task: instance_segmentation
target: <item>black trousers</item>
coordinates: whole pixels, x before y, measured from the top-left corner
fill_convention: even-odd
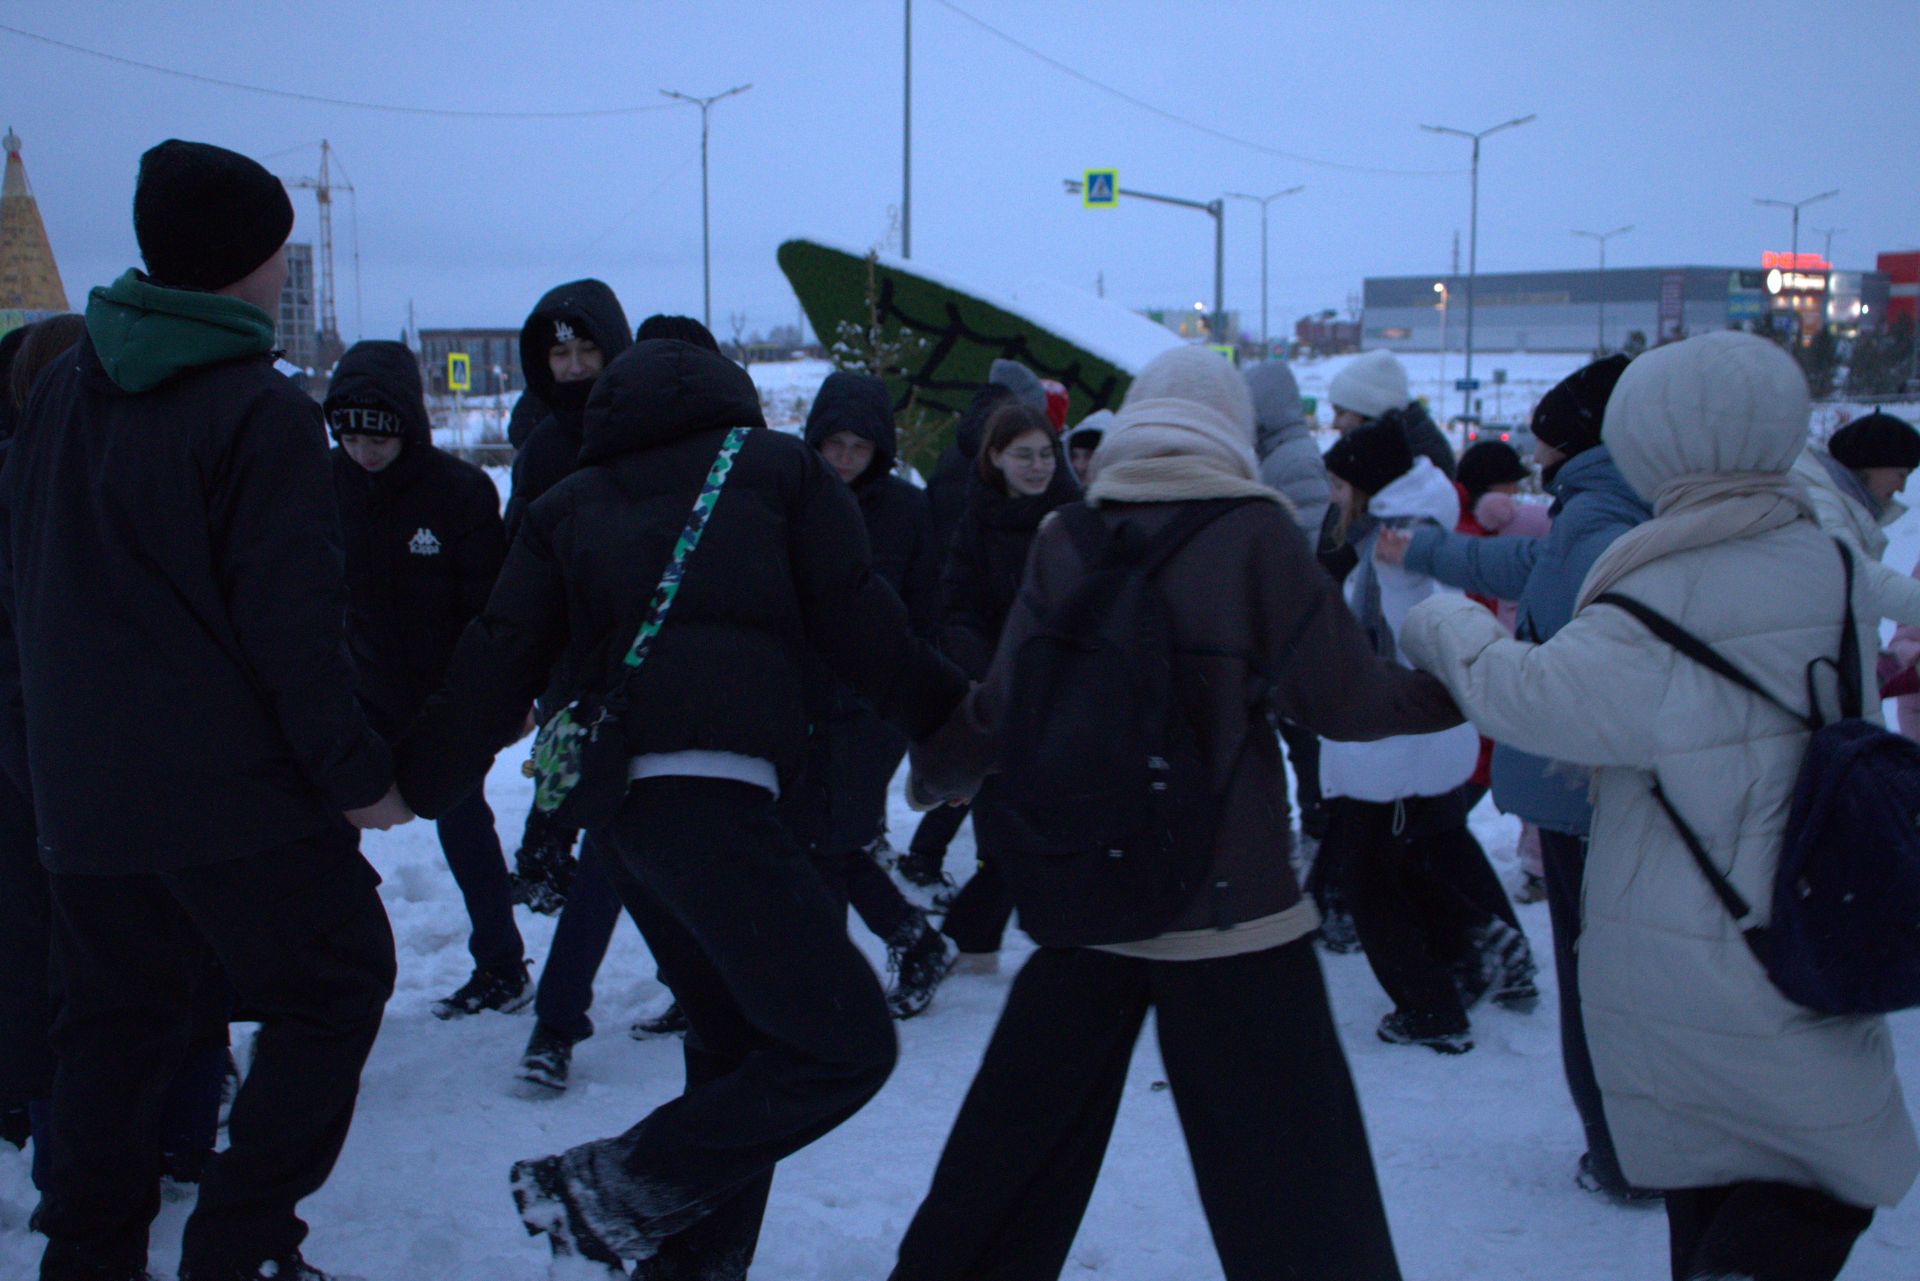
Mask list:
[[[4,773],[0,773],[0,1108],[15,1109],[46,1097],[50,1089],[53,1070],[47,1035],[52,1015],[48,997],[48,963],[50,930],[47,873],[38,859],[36,830],[31,805]]]
[[[1872,1222],[1874,1210],[1847,1204],[1814,1189],[1778,1183],[1751,1181],[1722,1186],[1671,1191],[1666,1196],[1673,1281],[1734,1277],[1749,1281],[1835,1281],[1858,1238]]]
[[[892,1281],[1045,1281],[1060,1275],[1098,1175],[1145,1013],[1154,1009],[1161,1051],[1216,1249],[1228,1281],[1396,1281],[1400,1277],[1360,1111],[1311,944],[1302,940],[1263,952],[1205,961],[1153,962],[1082,949],[1039,949],[1021,970],[922,1202],[902,1242]]]
[[[358,852],[356,836],[345,827],[327,836],[224,862],[150,876],[52,876],[54,1051],[50,1184],[42,1218],[49,1240],[40,1271],[44,1281],[112,1275],[144,1266],[149,1226],[157,1208],[158,1134],[165,1088],[188,1051],[204,953],[211,950],[231,982],[239,1009],[261,1023],[254,1060],[229,1115],[229,1147],[210,1161],[183,1239],[182,1270],[244,1268],[290,1253],[307,1233],[294,1206],[325,1183],[351,1124],[361,1070],[375,1039],[395,973],[393,939],[376,888],[379,878]]]
[[[918,914],[874,857],[874,845],[886,836],[886,816],[889,788],[907,749],[907,739],[896,727],[869,712],[832,722],[826,734],[830,794],[824,799],[828,820],[818,847],[820,869],[837,895],[850,905],[869,930],[882,939],[892,941]]]
[[[1323,851],[1332,846],[1337,865],[1331,872],[1345,888],[1357,931],[1378,981],[1398,1010],[1433,1028],[1463,1026],[1466,1020],[1451,968],[1472,952],[1469,931],[1498,917],[1517,928],[1517,918],[1483,850],[1468,827],[1460,796],[1378,803],[1341,798],[1334,803],[1331,825]]]
[[[509,876],[493,813],[481,787],[437,821],[437,833],[448,864],[463,897],[471,925],[469,950],[477,968],[499,971],[514,971],[524,959],[524,946],[513,917]]]
[[[1553,936],[1553,957],[1559,994],[1558,1010],[1564,1075],[1586,1139],[1589,1169],[1605,1191],[1622,1196],[1633,1190],[1622,1169],[1610,1134],[1584,1028],[1578,976],[1578,941],[1581,929],[1580,897],[1587,851],[1587,839],[1540,828],[1541,853]]]
[[[575,1043],[591,1037],[596,1029],[590,1015],[594,983],[621,915],[621,901],[606,872],[607,857],[590,834],[580,842],[577,870],[560,913],[536,987],[535,1016],[547,1029]]]
[[[952,840],[966,820],[970,811],[971,805],[942,805],[934,808],[922,817],[909,846],[910,851],[943,859]]]
[[[1012,890],[999,865],[996,829],[997,782],[988,778],[972,805],[977,858],[976,872],[952,899],[941,928],[962,953],[998,953],[1014,909]]]
[[[569,1179],[585,1188],[608,1221],[593,1220],[614,1247],[630,1258],[653,1253],[638,1275],[724,1281],[743,1276],[752,1257],[774,1164],[841,1124],[879,1090],[895,1061],[894,1033],[875,973],[847,938],[844,909],[836,906],[797,841],[777,819],[771,794],[748,784],[711,779],[662,778],[636,782],[619,817],[593,835],[608,856],[608,872],[688,1018],[686,1089],[623,1134],[573,1148],[562,1158]]]

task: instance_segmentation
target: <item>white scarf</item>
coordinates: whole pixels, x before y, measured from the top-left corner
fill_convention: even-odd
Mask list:
[[[1084,498],[1089,506],[1098,507],[1105,503],[1157,503],[1229,498],[1256,498],[1281,505],[1293,517],[1292,504],[1280,493],[1238,473],[1237,469],[1208,454],[1174,454],[1095,463],[1097,468]]]
[[[1576,613],[1636,569],[1676,553],[1748,537],[1813,517],[1809,502],[1783,472],[1741,471],[1684,475],[1667,482],[1655,499],[1655,517],[1621,536],[1596,562],[1583,584]]]

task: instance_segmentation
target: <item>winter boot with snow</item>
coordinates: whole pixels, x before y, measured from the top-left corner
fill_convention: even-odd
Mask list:
[[[365,1281],[361,1277],[323,1271],[305,1261],[299,1250],[295,1249],[284,1257],[267,1260],[250,1267],[189,1267],[183,1262],[178,1281]]]
[[[1520,885],[1513,892],[1513,902],[1524,905],[1544,901],[1547,895],[1544,879],[1539,875],[1530,871],[1524,871]]]
[[[630,1026],[629,1034],[632,1039],[641,1040],[664,1036],[683,1035],[689,1030],[689,1023],[680,1005],[675,1001],[660,1013],[636,1021]]]
[[[1463,1018],[1457,1022],[1418,1016],[1396,1010],[1384,1016],[1376,1031],[1379,1039],[1390,1044],[1426,1046],[1438,1053],[1452,1055],[1464,1054],[1473,1048],[1470,1028]]]
[[[463,985],[452,994],[433,1003],[432,1011],[437,1018],[446,1020],[490,1010],[511,1013],[525,1007],[533,998],[535,990],[526,963],[523,959],[508,970],[500,971],[477,968]]]
[[[553,1031],[537,1021],[515,1074],[515,1093],[523,1098],[536,1099],[554,1098],[565,1092],[568,1087],[573,1041]]]
[[[528,1235],[546,1234],[554,1260],[550,1275],[555,1281],[618,1278],[624,1281],[629,1275],[624,1263],[588,1224],[571,1192],[558,1155],[519,1161],[510,1168],[510,1182],[513,1198]]]
[[[924,1011],[951,967],[950,946],[946,938],[931,926],[922,915],[917,914],[888,943],[888,967],[897,977],[886,997],[889,1009],[896,1020],[909,1019]]]
[[[536,809],[529,812],[521,844],[515,855],[515,872],[511,878],[512,900],[539,914],[557,914],[564,905],[578,866],[573,851],[577,831],[558,825],[554,820]]]
[[[1493,974],[1487,993],[1494,1004],[1515,1012],[1528,1013],[1537,1007],[1540,995],[1536,982],[1537,968],[1526,936],[1503,921],[1496,919],[1476,933],[1476,945],[1491,963]]]
[[[943,869],[944,851],[915,849],[911,848],[896,858],[894,868],[902,878],[917,888],[930,889],[952,884]]]

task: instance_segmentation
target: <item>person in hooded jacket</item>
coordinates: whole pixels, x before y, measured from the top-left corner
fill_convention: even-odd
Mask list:
[[[530,388],[524,389],[515,402],[509,418],[507,430],[508,440],[516,455],[525,446],[533,431],[552,411]]]
[[[1615,542],[1585,578],[1571,619],[1540,644],[1510,638],[1483,612],[1443,598],[1416,607],[1400,633],[1409,658],[1447,683],[1468,715],[1497,742],[1592,769],[1593,820],[1583,888],[1579,980],[1585,1029],[1622,1171],[1634,1185],[1665,1189],[1674,1281],[1736,1276],[1761,1281],[1832,1281],[1877,1207],[1899,1204],[1920,1172],[1920,1146],[1904,1101],[1885,1018],[1821,1014],[1790,1001],[1774,986],[1653,790],[1654,781],[1765,925],[1808,729],[1660,641],[1627,610],[1599,601],[1608,592],[1632,598],[1675,621],[1789,705],[1806,705],[1808,668],[1838,654],[1847,609],[1857,619],[1862,674],[1874,671],[1874,586],[1862,576],[1846,601],[1839,548],[1815,520],[1792,467],[1805,448],[1810,407],[1805,380],[1792,357],[1763,337],[1727,332],[1688,339],[1641,354],[1621,375],[1605,408],[1604,439],[1621,473],[1656,515]],[[1863,688],[1864,717],[1878,721],[1878,702]]]
[[[1448,442],[1421,402],[1412,399],[1406,369],[1390,351],[1366,352],[1347,363],[1329,382],[1327,396],[1333,411],[1333,428],[1342,436],[1376,422],[1389,422],[1401,430],[1414,454],[1426,457],[1450,480],[1455,476],[1457,461]],[[1357,562],[1356,544],[1369,530],[1365,520],[1341,525],[1338,514],[1329,509],[1321,527],[1318,548],[1321,564],[1339,581],[1344,581]],[[1344,539],[1336,536],[1341,527],[1347,531]]]
[[[1001,407],[986,424],[967,511],[955,535],[943,572],[945,595],[940,647],[970,678],[984,677],[1018,595],[1036,530],[1049,513],[1079,498],[1079,490],[1044,414],[1018,402]],[[951,901],[941,930],[959,948],[958,969],[993,973],[1005,929],[1012,912],[1012,900],[993,847],[991,810],[997,789],[990,781],[975,801],[976,871]]]
[[[133,225],[149,274],[131,270],[89,296],[85,339],[36,382],[0,475],[0,597],[15,643],[0,645],[0,678],[20,692],[40,858],[50,875],[55,1007],[51,1180],[39,1221],[48,1238],[42,1281],[131,1281],[145,1277],[149,1228],[159,1204],[153,1143],[165,1085],[193,1041],[191,1010],[213,954],[243,1009],[262,1023],[254,1061],[231,1107],[228,1147],[208,1161],[180,1248],[181,1281],[325,1280],[302,1259],[298,1203],[323,1185],[341,1149],[395,972],[391,930],[354,829],[391,826],[412,818],[393,787],[389,751],[359,710],[345,634],[346,591],[321,410],[275,369],[271,350],[293,212],[282,183],[252,159],[209,145],[169,139],[141,156]]]
[[[1084,488],[1089,483],[1092,458],[1102,443],[1105,432],[1111,428],[1114,415],[1111,410],[1100,409],[1090,414],[1064,436],[1063,441],[1075,479]]]
[[[1344,890],[1371,968],[1395,1006],[1377,1028],[1381,1040],[1455,1054],[1472,1049],[1467,1009],[1484,995],[1509,1008],[1528,1010],[1538,999],[1531,953],[1505,894],[1469,826],[1465,785],[1479,758],[1479,737],[1465,724],[1441,732],[1365,743],[1322,743],[1322,785],[1335,803],[1319,858]],[[1461,513],[1458,492],[1428,459],[1414,454],[1396,423],[1379,423],[1357,429],[1335,444],[1326,457],[1335,508],[1346,523],[1365,511],[1373,529],[1359,545],[1361,560],[1344,585],[1345,598],[1380,658],[1405,662],[1396,638],[1407,610],[1439,589],[1433,579],[1374,561],[1371,545],[1384,528],[1454,529]]]
[[[1233,504],[1174,551],[1156,576],[1172,633],[1177,700],[1204,747],[1206,776],[1221,780],[1222,811],[1202,889],[1158,935],[1096,946],[1037,948],[1019,972],[921,1204],[901,1242],[893,1281],[1055,1278],[1065,1266],[1122,1104],[1139,1031],[1150,1008],[1221,1272],[1232,1281],[1287,1277],[1387,1281],[1400,1277],[1359,1108],[1310,941],[1316,914],[1291,875],[1284,763],[1267,721],[1276,714],[1334,738],[1442,731],[1458,714],[1413,672],[1376,657],[1275,492],[1259,482],[1249,393],[1231,363],[1191,346],[1159,356],[1141,371],[1101,448],[1087,502],[1110,528],[1130,523],[1148,536],[1210,504]],[[912,794],[923,800],[969,794],[998,763],[996,729],[1007,722],[1016,655],[1085,578],[1074,534],[1058,519],[1038,530],[1029,570],[985,679],[936,738],[915,748]],[[1099,1243],[1121,1275],[1137,1241]]]
[[[1263,482],[1288,499],[1305,536],[1316,543],[1327,516],[1329,487],[1321,451],[1308,424],[1297,382],[1285,361],[1265,361],[1242,371],[1256,412],[1256,450]],[[1282,721],[1278,727],[1293,768],[1302,834],[1316,843],[1326,834],[1327,812],[1319,783],[1319,743],[1316,735]]]
[[[1543,481],[1552,498],[1550,531],[1544,539],[1470,539],[1436,530],[1381,534],[1375,555],[1449,585],[1517,602],[1514,636],[1531,644],[1551,639],[1573,616],[1582,585],[1595,564],[1616,541],[1653,516],[1653,510],[1622,473],[1602,434],[1610,398],[1630,362],[1618,354],[1593,362],[1565,378],[1542,398],[1530,419]],[[1579,973],[1580,903],[1592,817],[1585,781],[1573,769],[1498,740],[1490,768],[1494,802],[1503,810],[1538,825],[1553,938],[1563,1069],[1588,1144],[1576,1176],[1583,1187],[1618,1201],[1645,1201],[1648,1194],[1630,1183],[1620,1169],[1592,1065],[1581,1009]]]
[[[1884,530],[1908,510],[1896,499],[1920,461],[1920,433],[1900,418],[1879,411],[1846,424],[1823,447],[1811,443],[1792,469],[1796,480],[1805,488],[1820,526],[1858,551],[1857,572],[1871,586],[1877,614],[1901,624],[1920,624],[1920,582],[1881,561],[1889,543]]]
[[[659,1275],[742,1278],[750,1265],[775,1163],[842,1123],[882,1086],[896,1055],[891,1019],[873,971],[848,938],[845,915],[778,816],[777,797],[798,783],[806,758],[809,665],[815,660],[913,738],[941,725],[966,689],[963,677],[913,633],[900,598],[872,568],[857,502],[819,454],[795,437],[765,430],[758,392],[742,368],[693,342],[639,342],[602,372],[586,408],[580,469],[531,506],[486,608],[460,640],[444,688],[396,750],[404,793],[429,817],[446,811],[480,782],[494,754],[519,736],[527,707],[558,671],[567,698],[602,685],[633,641],[699,499],[705,522],[643,665],[630,679],[621,727],[631,783],[619,814],[589,837],[605,850],[607,870],[687,1016],[685,1092],[623,1134],[515,1165],[511,1178],[524,1222],[576,1267],[623,1278],[623,1260],[646,1260]],[[729,461],[734,428],[747,429]]]
[[[522,326],[520,343],[525,395],[546,410],[514,457],[504,519],[506,537],[511,543],[528,505],[577,468],[582,439],[582,413],[598,372],[630,344],[626,314],[609,286],[589,277],[557,286],[542,296]],[[515,859],[515,899],[544,914],[558,913],[569,895],[576,872],[573,849],[577,833],[530,808]],[[603,910],[608,932],[614,913]]]
[[[484,605],[506,551],[497,490],[486,474],[433,445],[417,359],[403,343],[369,339],[346,350],[335,369],[323,408],[335,443],[331,465],[346,550],[349,643],[356,663],[358,696],[372,726],[390,741],[397,738],[441,681],[459,634]],[[438,822],[438,838],[467,908],[474,971],[456,991],[432,1005],[437,1017],[450,1018],[491,1010],[513,1012],[533,998],[522,940],[514,921],[507,867],[484,790],[478,788]]]
[[[887,1001],[896,1018],[911,1017],[925,1009],[949,966],[947,943],[921,909],[908,902],[882,868],[888,789],[908,747],[904,735],[830,677],[816,724],[814,762],[806,790],[812,795],[793,807],[807,813],[819,863],[829,883],[887,945],[889,967],[897,977]],[[939,559],[931,544],[925,493],[892,472],[897,450],[892,401],[881,378],[843,371],[828,376],[814,399],[802,434],[856,496],[867,531],[875,572],[899,593],[916,636],[931,638],[938,617]]]

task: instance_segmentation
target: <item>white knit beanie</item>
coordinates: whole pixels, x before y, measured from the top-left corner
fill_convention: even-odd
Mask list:
[[[1338,409],[1347,409],[1371,420],[1404,407],[1412,401],[1406,369],[1390,351],[1377,350],[1360,355],[1334,376],[1328,387],[1327,400]]]
[[[1182,346],[1166,351],[1148,363],[1132,383],[1121,408],[1105,435],[1093,463],[1096,472],[1113,463],[1142,458],[1186,455],[1206,457],[1237,476],[1256,481],[1259,474],[1254,448],[1254,415],[1250,396],[1243,378],[1230,360],[1203,346]]]

